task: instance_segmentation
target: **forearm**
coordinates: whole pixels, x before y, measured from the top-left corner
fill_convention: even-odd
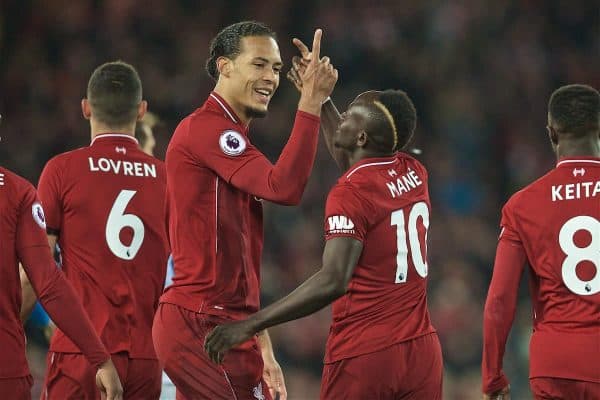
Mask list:
[[[261,331],[273,326],[309,315],[323,308],[345,293],[345,289],[341,287],[338,281],[330,275],[325,273],[321,270],[311,277],[287,296],[272,304],[264,308],[249,318],[256,332]]]
[[[510,242],[501,240],[498,245],[493,275],[485,305],[483,333],[484,339],[484,348],[482,360],[482,388],[485,393],[492,393],[507,386],[508,380],[502,371],[503,359],[506,344],[516,311],[518,287],[522,270],[526,260],[526,255],[523,248]]]
[[[231,181],[234,186],[263,199],[286,205],[294,205],[299,203],[315,160],[320,119],[311,114],[300,111],[297,114],[291,135],[276,164],[272,166],[266,159],[258,158],[250,161],[232,176]]]
[[[46,246],[26,248],[21,251],[23,264],[30,279],[31,283],[43,306],[53,321],[81,350],[92,365],[97,367],[107,360],[109,356],[94,329],[76,294],[62,273],[55,266]]]
[[[20,312],[20,316],[22,323],[26,322],[34,308],[37,298],[27,275],[24,270],[22,265],[19,265],[19,271],[21,284],[22,298],[21,308]]]

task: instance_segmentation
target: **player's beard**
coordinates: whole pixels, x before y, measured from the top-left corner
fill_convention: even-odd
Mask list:
[[[245,113],[248,118],[252,119],[259,118],[263,118],[267,116],[268,111],[266,110],[262,110],[251,107],[246,107],[246,111]]]

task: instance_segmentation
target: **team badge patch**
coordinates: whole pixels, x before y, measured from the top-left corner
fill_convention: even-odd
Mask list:
[[[265,400],[266,398],[263,393],[262,387],[262,383],[260,383],[255,387],[253,389],[253,396],[258,400]]]
[[[46,228],[46,224],[44,212],[42,207],[40,203],[36,202],[32,205],[32,215],[37,224],[43,229],[45,230]]]
[[[225,130],[221,135],[219,140],[219,144],[221,149],[226,155],[233,156],[237,156],[241,154],[245,151],[247,145],[244,137],[239,133],[235,131],[231,130]]]

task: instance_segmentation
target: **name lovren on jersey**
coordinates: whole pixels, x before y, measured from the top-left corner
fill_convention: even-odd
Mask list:
[[[101,172],[119,174],[127,176],[148,177],[157,178],[156,167],[154,164],[150,164],[143,162],[135,162],[120,160],[115,160],[103,157],[96,160],[92,157],[88,157],[90,172]]]
[[[398,177],[395,181],[391,181],[386,183],[392,197],[393,198],[399,197],[404,193],[406,193],[417,187],[422,185],[423,183],[419,177],[413,169],[409,169],[407,173]]]
[[[561,185],[552,185],[552,201],[570,200],[600,196],[600,181],[593,182],[583,182]]]

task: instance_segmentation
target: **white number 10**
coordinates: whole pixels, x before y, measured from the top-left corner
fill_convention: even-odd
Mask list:
[[[396,259],[397,265],[395,283],[404,283],[407,281],[408,265],[408,248],[406,231],[408,230],[408,242],[410,246],[413,264],[418,274],[422,277],[426,277],[428,273],[428,269],[426,257],[422,254],[417,227],[418,218],[421,217],[425,228],[425,249],[427,249],[427,232],[429,225],[429,210],[425,202],[419,202],[412,207],[409,213],[408,229],[406,229],[405,219],[403,210],[394,211],[391,215],[391,225],[396,226],[397,242],[397,255]]]

